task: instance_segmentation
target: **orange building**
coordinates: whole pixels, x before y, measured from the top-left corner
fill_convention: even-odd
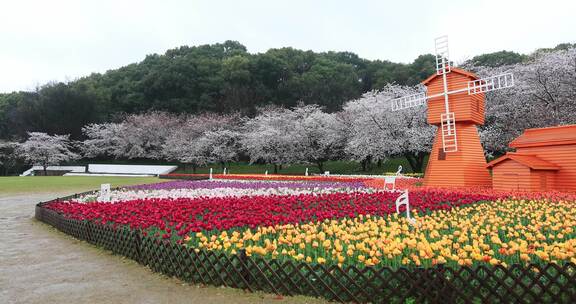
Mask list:
[[[493,188],[499,190],[545,191],[549,190],[568,191],[576,191],[576,125],[569,125],[545,128],[527,129],[524,133],[509,144],[510,148],[515,148],[517,152],[511,152],[489,163],[487,167],[492,169]]]
[[[439,126],[436,134],[426,170],[424,180],[424,186],[447,187],[469,187],[474,186],[491,187],[491,180],[486,164],[483,147],[481,145],[476,125],[482,125],[484,121],[484,93],[470,95],[464,89],[461,93],[449,94],[448,100],[450,111],[454,113],[457,144],[458,148],[456,152],[444,153],[442,141],[441,115],[446,112],[443,96],[429,99],[427,117],[428,123]],[[476,75],[462,69],[452,68],[450,73],[446,74],[448,91],[455,91],[467,88],[470,81],[479,79]],[[422,82],[427,86],[427,95],[431,96],[444,92],[442,75],[434,74]]]

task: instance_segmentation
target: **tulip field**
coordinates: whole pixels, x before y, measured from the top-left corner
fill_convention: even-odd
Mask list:
[[[119,228],[141,231],[143,235],[198,251],[205,250],[234,255],[243,250],[246,255],[282,261],[290,260],[315,264],[364,267],[430,267],[441,264],[451,267],[479,265],[498,265],[505,267],[514,264],[576,263],[576,203],[572,195],[556,193],[500,193],[484,189],[460,191],[440,189],[428,189],[417,186],[417,179],[407,179],[399,183],[410,190],[410,206],[416,224],[410,224],[403,215],[396,215],[395,201],[401,192],[384,191],[373,183],[359,178],[348,180],[341,178],[326,180],[317,177],[309,180],[291,181],[272,181],[257,179],[198,181],[175,180],[161,183],[135,186],[112,191],[110,202],[99,202],[97,195],[88,194],[68,200],[52,202],[44,206],[71,219]]]

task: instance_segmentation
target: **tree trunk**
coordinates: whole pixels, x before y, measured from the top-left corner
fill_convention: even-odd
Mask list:
[[[382,161],[380,158],[377,163],[377,167],[380,168],[382,167]]]
[[[274,164],[274,174],[278,174],[278,165],[276,164]]]
[[[417,155],[411,153],[407,153],[403,156],[405,156],[410,165],[413,172],[418,173],[422,173],[425,155],[424,153],[420,153]]]
[[[43,166],[43,175],[46,176],[47,176],[47,166]]]
[[[361,163],[362,167],[362,171],[366,172],[367,171],[370,169],[371,160],[372,158],[371,156],[367,156],[367,157],[363,159]]]
[[[419,169],[418,173],[423,173],[424,161],[426,155],[423,153],[421,153],[417,155],[416,160],[417,165]]]
[[[323,165],[324,163],[320,161],[317,161],[316,164],[321,174],[325,173],[324,172],[324,168]]]

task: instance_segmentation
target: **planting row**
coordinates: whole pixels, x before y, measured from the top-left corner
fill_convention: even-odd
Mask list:
[[[364,188],[367,186],[362,182],[357,181],[341,182],[296,181],[292,182],[288,181],[257,181],[235,180],[190,181],[186,180],[176,180],[172,181],[150,184],[137,185],[128,187],[128,189],[151,190],[182,189],[210,189],[223,188],[246,189],[262,189],[279,188],[302,189],[311,189],[340,188],[349,189]]]
[[[278,175],[270,174],[266,175],[260,174],[214,174],[212,178],[224,180],[247,180],[254,181],[252,180],[269,181],[291,181],[322,182],[362,182],[370,179],[371,178],[361,177],[337,176],[332,176],[316,175],[312,176],[292,175]],[[164,178],[187,178],[208,177],[208,174],[167,174],[160,176]]]
[[[248,196],[283,196],[290,195],[313,194],[318,195],[342,192],[346,192],[350,190],[349,188],[318,188],[308,189],[286,188],[272,188],[250,189],[226,188],[215,188],[211,189],[180,189],[158,190],[115,190],[110,192],[110,202],[116,203],[133,200],[158,199],[196,198],[215,198],[219,197],[226,198]],[[95,193],[82,196],[72,200],[74,202],[94,202],[99,200],[99,193]],[[366,187],[366,189],[354,189],[355,191],[369,193],[377,191]]]
[[[182,236],[190,232],[238,227],[255,228],[259,226],[269,226],[278,224],[305,223],[327,219],[353,218],[361,214],[386,215],[395,212],[395,201],[400,193],[394,192],[380,192],[370,193],[354,191],[355,192],[317,193],[312,194],[224,197],[172,198],[150,198],[129,200],[118,203],[96,202],[87,204],[71,201],[50,203],[47,207],[74,219],[89,220],[104,224],[129,225],[133,228],[148,228],[153,226],[166,231],[164,237],[169,238],[173,235]],[[413,211],[422,213],[439,209],[448,210],[455,206],[464,205],[480,201],[493,200],[493,195],[464,195],[442,190],[421,190],[412,192],[410,202]]]

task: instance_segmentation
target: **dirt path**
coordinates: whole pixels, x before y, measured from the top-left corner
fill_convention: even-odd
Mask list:
[[[250,293],[230,288],[202,287],[185,283],[153,272],[131,260],[117,256],[86,243],[74,239],[33,218],[34,206],[37,202],[55,198],[59,194],[34,194],[26,195],[0,196],[0,303],[185,303],[326,303],[321,300],[304,297],[286,297],[278,300],[274,295],[259,293]]]

